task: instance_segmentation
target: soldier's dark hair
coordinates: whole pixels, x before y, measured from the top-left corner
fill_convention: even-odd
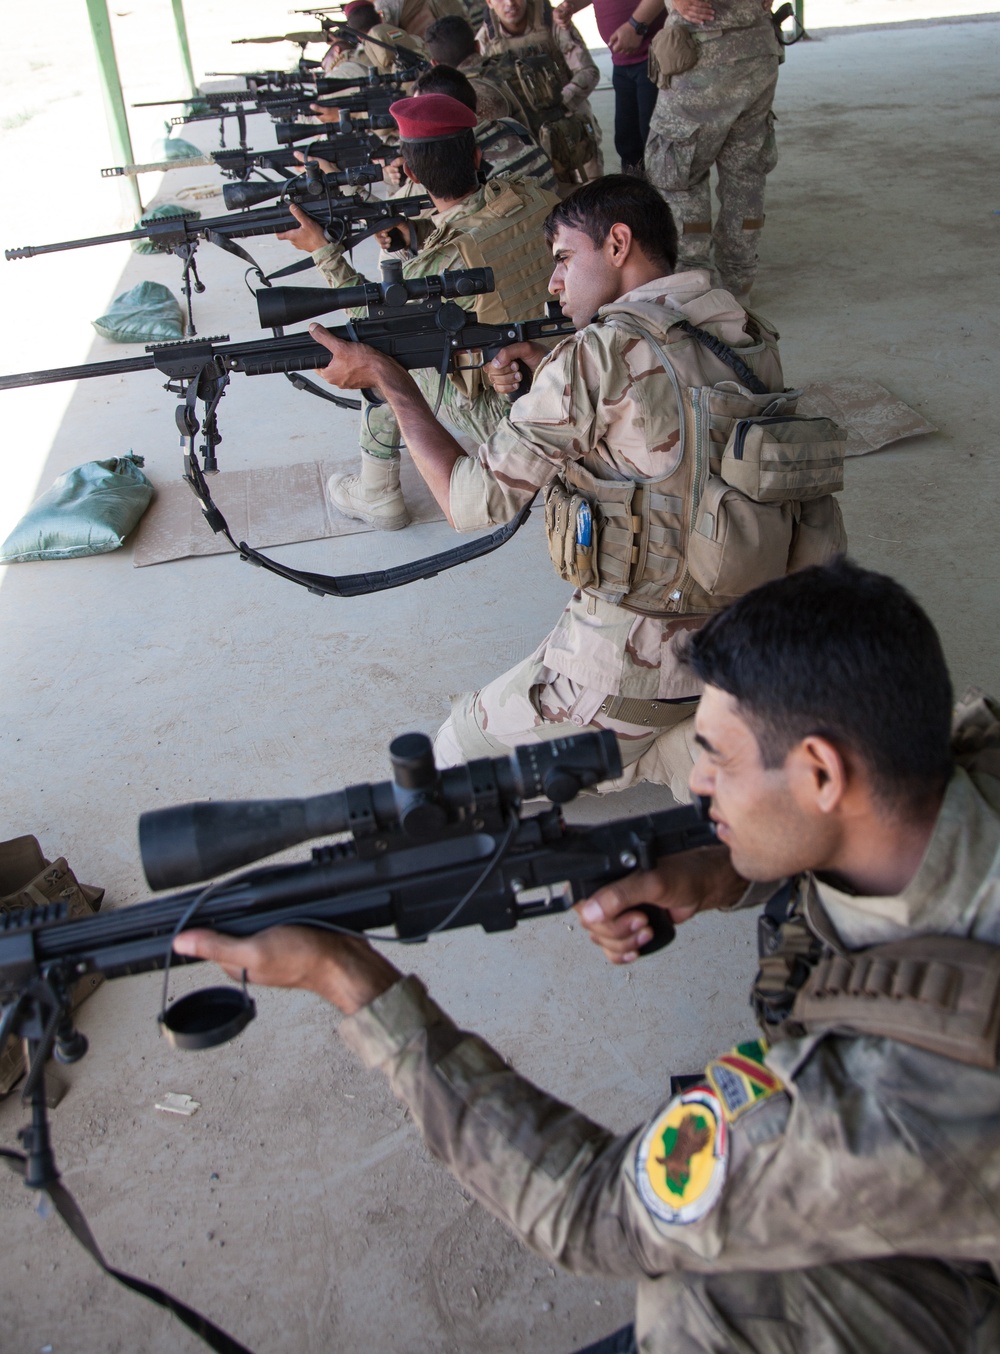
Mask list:
[[[356,4],[347,16],[347,25],[359,33],[367,33],[375,26],[382,22],[380,14],[373,3]]]
[[[476,144],[473,129],[464,129],[455,135],[439,140],[424,142],[401,142],[401,151],[404,164],[412,173],[417,182],[433,197],[455,201],[477,190],[478,180],[475,158]]]
[[[437,93],[454,98],[463,104],[473,112],[477,112],[477,97],[475,89],[463,73],[447,65],[440,64],[422,72],[414,83],[413,91],[414,95]]]
[[[613,225],[619,223],[629,226],[634,240],[652,263],[662,266],[664,275],[673,274],[677,259],[677,231],[669,206],[651,184],[632,176],[613,174],[583,184],[552,209],[544,225],[545,237],[550,247],[558,227],[582,230],[598,248],[603,245]]]
[[[912,596],[895,580],[842,559],[825,566],[808,568],[749,592],[691,636],[685,647],[685,661],[703,681],[732,695],[755,736],[765,768],[782,766],[791,748],[812,734],[852,751],[864,763],[878,799],[895,809],[928,807],[942,792],[953,770],[950,737],[953,692],[940,641],[931,621]]]
[[[448,14],[438,18],[428,27],[424,35],[424,40],[432,58],[436,62],[452,67],[458,67],[462,61],[477,53],[477,46],[474,32],[470,23],[462,16],[455,14]]]

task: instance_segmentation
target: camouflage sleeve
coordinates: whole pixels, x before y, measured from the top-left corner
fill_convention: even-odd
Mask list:
[[[328,243],[312,253],[313,261],[327,283],[334,288],[358,285],[369,280],[355,269],[339,246]]]
[[[576,459],[600,438],[605,423],[600,411],[601,353],[592,352],[580,333],[559,344],[536,369],[530,391],[512,404],[508,415],[475,456],[462,457],[453,468],[450,489],[450,508],[456,528],[461,531],[498,525],[511,520],[518,510],[555,477],[565,462]]]
[[[378,9],[384,24],[402,27],[400,22],[404,6],[404,0],[379,0]]]
[[[637,1278],[681,1269],[706,1273],[793,1269],[860,1258],[907,1254],[946,1258],[987,1257],[996,1253],[995,1201],[1000,1171],[995,1125],[1000,1106],[998,1078],[939,1058],[888,1041],[813,1038],[788,1045],[783,1074],[776,1074],[758,1044],[744,1044],[709,1065],[703,1085],[682,1093],[633,1133],[617,1137],[515,1073],[482,1039],[459,1030],[411,976],[340,1026],[344,1039],[369,1065],[386,1071],[395,1094],[408,1106],[430,1149],[471,1193],[541,1255],[575,1272]]]
[[[600,73],[577,28],[572,23],[565,29],[555,25],[553,31],[571,74],[570,84],[563,88],[563,98],[570,112],[574,112],[599,83]]]

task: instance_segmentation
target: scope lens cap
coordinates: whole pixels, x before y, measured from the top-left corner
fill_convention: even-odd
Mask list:
[[[192,992],[177,1001],[158,1017],[162,1031],[172,1047],[188,1050],[202,1050],[220,1045],[233,1039],[255,1018],[256,1009],[254,1000],[242,989],[229,987],[213,987]]]
[[[551,767],[544,773],[542,783],[542,792],[552,803],[559,804],[568,803],[576,797],[582,787],[581,778],[576,773],[557,767]]]

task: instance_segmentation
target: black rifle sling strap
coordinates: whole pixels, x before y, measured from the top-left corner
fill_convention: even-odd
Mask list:
[[[56,1180],[45,1188],[45,1192],[70,1232],[105,1272],[124,1286],[171,1312],[217,1354],[252,1354],[247,1348],[207,1318],[157,1286],[108,1265],[75,1199],[60,1181]],[[0,1154],[14,1173],[23,1177],[25,1173],[25,1158],[23,1154],[0,1147]]]
[[[193,455],[187,459],[187,479],[202,505],[203,514],[214,533],[222,533],[243,560],[305,587],[316,595],[351,597],[383,591],[435,576],[439,573],[491,553],[506,543],[520,528],[528,518],[534,499],[525,504],[511,521],[496,530],[469,543],[389,569],[338,576],[325,575],[295,569],[281,564],[233,537],[224,516],[212,499],[205,477]]]
[[[681,329],[707,348],[721,361],[735,372],[741,380],[754,394],[761,395],[770,393],[767,387],[739,357],[733,349],[706,331],[695,326],[686,320],[680,320],[672,327]]]

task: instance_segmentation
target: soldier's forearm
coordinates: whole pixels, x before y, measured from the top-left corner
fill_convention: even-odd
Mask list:
[[[324,278],[332,288],[338,288],[362,284],[368,280],[350,264],[342,250],[333,244],[328,244],[312,253],[313,261]]]

